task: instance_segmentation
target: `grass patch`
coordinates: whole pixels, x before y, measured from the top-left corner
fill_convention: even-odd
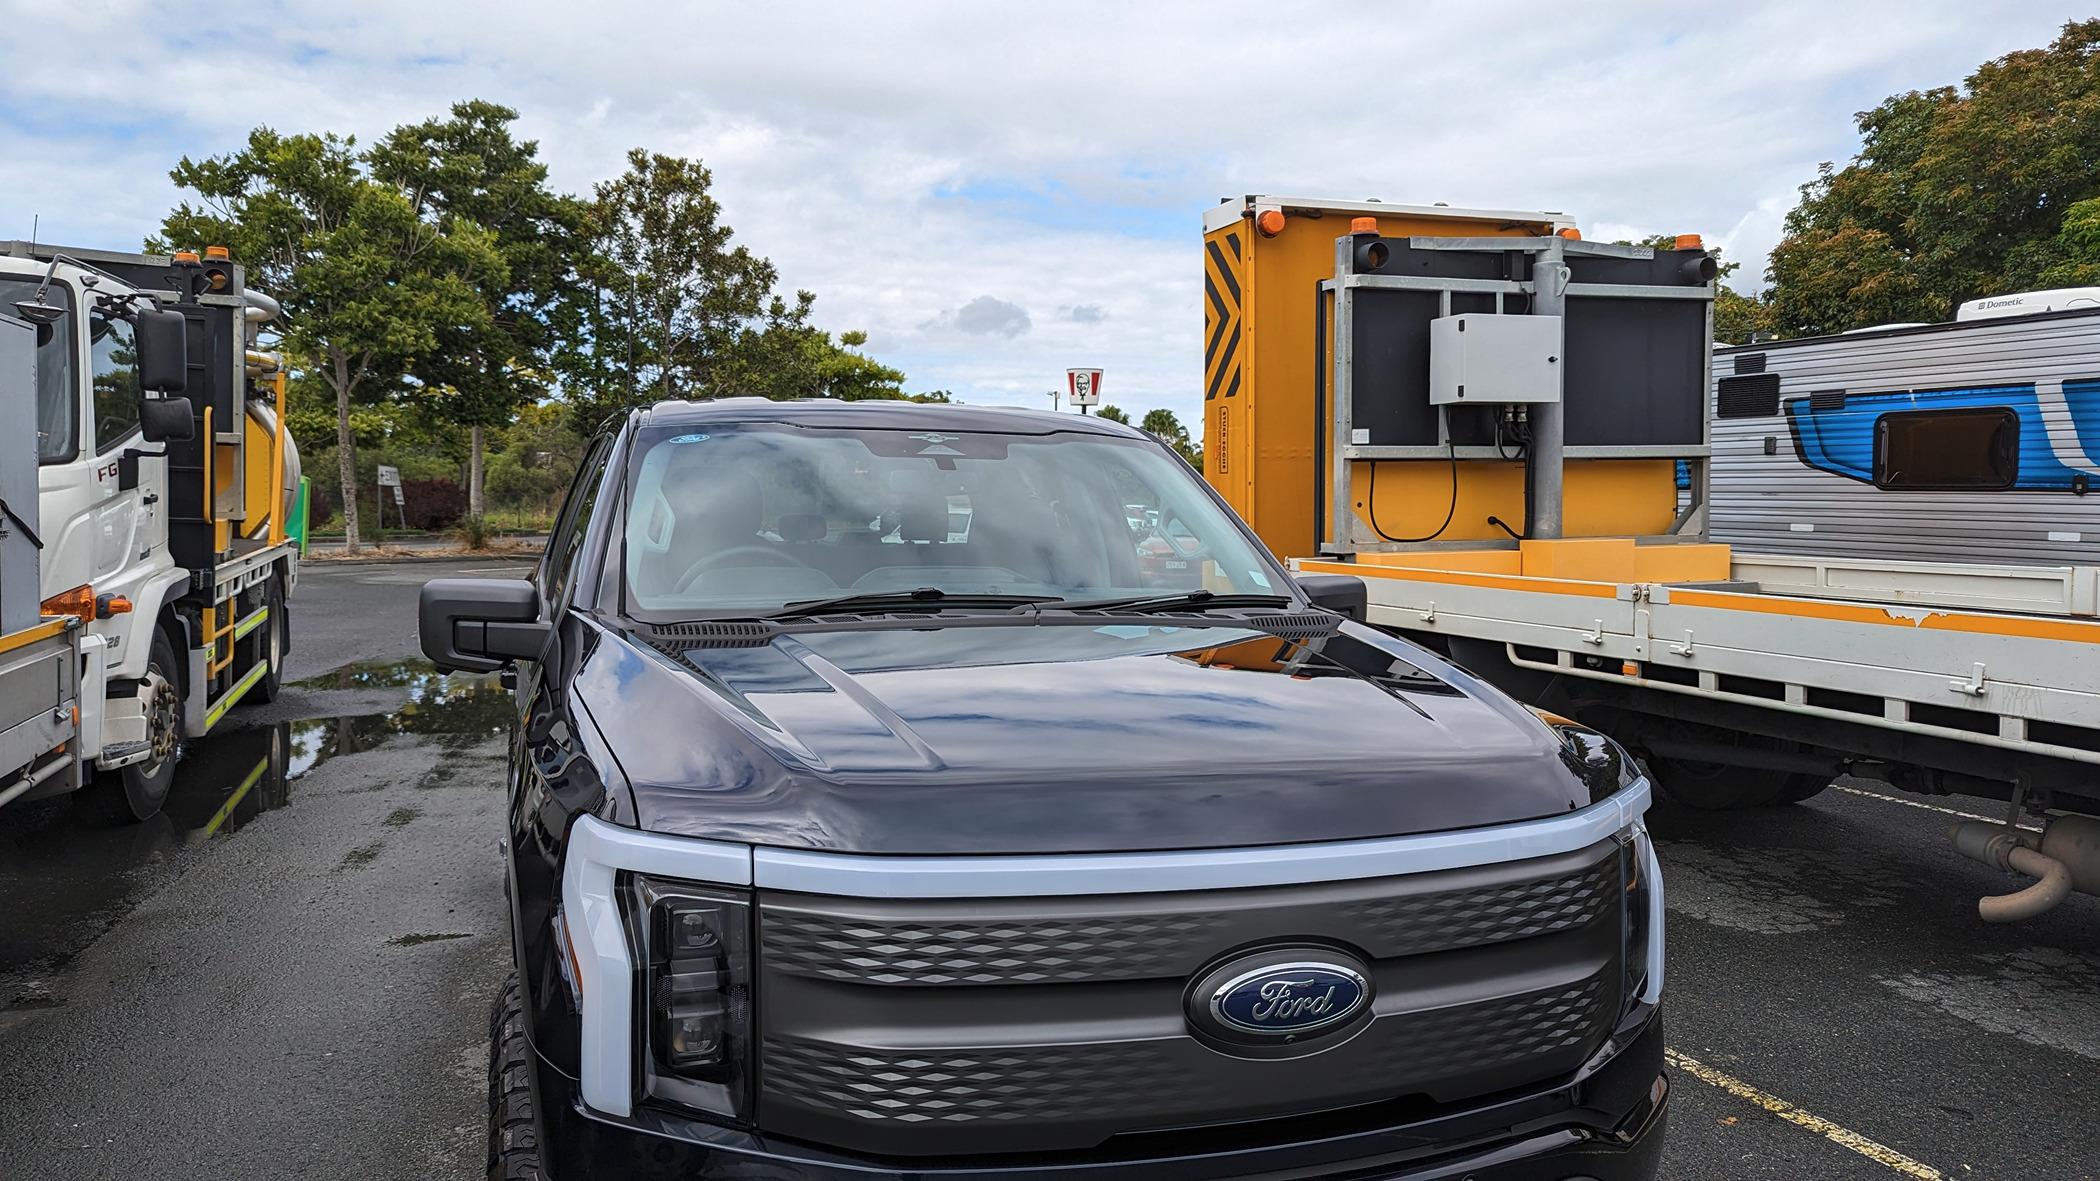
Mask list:
[[[394,828],[404,827],[417,818],[421,813],[420,809],[414,807],[404,806],[395,808],[382,822],[383,826]]]

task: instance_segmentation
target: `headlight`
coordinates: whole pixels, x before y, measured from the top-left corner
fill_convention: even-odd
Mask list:
[[[740,1119],[749,1111],[751,1064],[751,1006],[750,907],[747,899],[735,893],[669,880],[636,876],[630,880],[630,925],[639,954],[645,1000],[637,1025],[646,1094],[696,1109]]]
[[[1598,731],[1544,710],[1532,710],[1551,729],[1560,744],[1562,761],[1589,790],[1590,803],[1598,802],[1630,786],[1641,778],[1644,772],[1637,760],[1613,739]]]
[[[1663,935],[1662,883],[1653,841],[1643,822],[1637,820],[1626,833],[1624,844],[1627,889],[1625,899],[1625,1005],[1630,1008],[1636,1001],[1659,999],[1662,983],[1662,959],[1660,954]]]

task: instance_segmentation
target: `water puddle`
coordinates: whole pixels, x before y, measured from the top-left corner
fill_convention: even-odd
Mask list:
[[[163,812],[140,824],[99,823],[81,799],[58,799],[0,808],[0,969],[0,1013],[63,1004],[51,978],[165,877],[212,842],[238,832],[263,814],[291,804],[297,780],[333,759],[374,749],[402,735],[425,736],[449,748],[470,747],[507,732],[515,713],[511,696],[492,675],[441,674],[424,660],[357,663],[289,685],[273,706],[235,709],[211,735],[187,743]],[[250,721],[310,704],[322,715],[287,721]],[[354,690],[354,703],[377,708],[336,712],[344,690]]]

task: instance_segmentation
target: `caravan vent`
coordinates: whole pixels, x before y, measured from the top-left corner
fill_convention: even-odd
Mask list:
[[[1842,410],[1846,404],[1846,391],[1842,389],[1812,390],[1809,401],[1810,408],[1817,411]]]
[[[1771,416],[1778,414],[1780,378],[1777,374],[1760,374],[1722,378],[1718,383],[1717,416],[1724,419]]]
[[[1766,355],[1761,353],[1737,355],[1734,359],[1734,372],[1739,375],[1751,375],[1764,373],[1766,365]]]

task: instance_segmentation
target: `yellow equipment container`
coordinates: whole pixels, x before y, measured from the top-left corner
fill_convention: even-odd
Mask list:
[[[1364,447],[1387,457],[1349,460],[1345,484],[1334,483],[1335,293],[1339,240],[1367,230],[1392,243],[1415,273],[1454,254],[1416,256],[1399,245],[1429,239],[1580,239],[1571,221],[1559,214],[1252,196],[1216,206],[1204,218],[1205,354],[1204,468],[1206,476],[1277,554],[1296,557],[1334,551],[1325,496],[1329,487],[1347,487],[1351,508],[1375,543],[1343,552],[1469,542],[1513,545],[1527,518],[1527,466],[1521,447],[1500,438],[1416,439],[1417,447]],[[1564,537],[1654,536],[1669,533],[1684,507],[1675,458],[1703,455],[1703,436],[1684,438],[1686,429],[1703,432],[1703,400],[1693,426],[1672,419],[1678,451],[1658,446],[1570,447],[1563,471]],[[1441,311],[1503,312],[1505,295],[1487,291],[1497,282],[1518,310],[1529,273],[1510,270],[1497,280],[1454,280],[1479,288],[1445,296]],[[1358,316],[1357,357],[1379,350],[1427,373],[1428,338],[1383,329]],[[1571,337],[1587,309],[1607,307],[1600,297],[1578,305],[1575,294],[1604,284],[1578,282],[1570,291]],[[1578,267],[1676,265],[1667,253],[1646,261],[1583,258]],[[1623,320],[1630,303],[1612,299],[1603,315]],[[1644,414],[1643,394],[1620,413]],[[1468,405],[1469,426],[1490,408]],[[1703,398],[1703,378],[1690,397]]]

